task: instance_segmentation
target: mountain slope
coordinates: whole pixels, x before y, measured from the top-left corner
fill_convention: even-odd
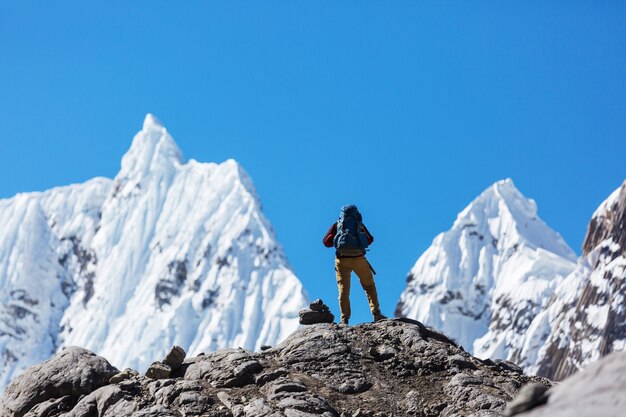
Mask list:
[[[89,260],[93,257],[93,253],[82,248],[79,238],[89,243],[98,224],[100,206],[106,198],[111,181],[106,179],[98,178],[83,184],[57,188],[41,193],[25,193],[8,200],[0,200],[0,260],[0,387],[5,386],[14,375],[27,366],[46,359],[55,352],[59,344],[59,323],[64,311],[69,306],[69,298],[77,285],[87,287],[93,276],[93,270]]]
[[[509,179],[498,182],[487,189],[460,213],[451,229],[435,238],[432,245],[418,260],[407,277],[407,287],[402,294],[395,315],[417,319],[452,336],[464,347],[480,357],[502,358],[527,366],[535,362],[537,344],[528,330],[536,316],[546,307],[555,286],[574,269],[576,256],[559,235],[547,226],[538,216],[535,202],[524,197]]]
[[[227,349],[181,360],[172,374],[145,376],[129,372],[120,373],[103,358],[81,348],[71,347],[42,364],[33,367],[14,380],[0,398],[0,417],[44,416],[49,417],[92,416],[96,417],[159,416],[324,417],[357,416],[381,417],[402,416],[501,416],[506,403],[512,399],[523,385],[534,382],[549,387],[551,382],[538,377],[528,377],[506,363],[483,362],[466,353],[443,335],[427,329],[420,323],[403,319],[347,326],[326,323],[302,327],[272,349],[255,353],[241,349]]]
[[[123,160],[121,170],[113,180],[99,179],[42,193],[27,193],[0,202],[0,219],[12,227],[0,229],[0,296],[3,308],[0,312],[0,385],[4,385],[23,368],[48,357],[62,346],[77,345],[103,353],[117,366],[143,369],[173,344],[181,345],[192,354],[234,345],[256,350],[263,344],[275,344],[298,327],[297,313],[307,302],[302,286],[291,270],[269,223],[262,213],[259,200],[249,177],[235,161],[230,160],[220,164],[183,160],[181,152],[167,131],[152,115],[148,115]]]
[[[555,289],[554,298],[549,307],[537,320],[536,328],[544,328],[545,341],[539,351],[536,363],[530,370],[557,380],[565,378],[584,366],[611,352],[626,350],[626,182],[603,202],[592,216],[583,245],[583,254],[575,271]]]

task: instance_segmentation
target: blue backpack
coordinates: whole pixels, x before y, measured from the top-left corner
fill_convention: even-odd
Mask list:
[[[362,227],[362,217],[355,205],[349,205],[342,207],[337,225],[337,232],[334,238],[333,243],[339,255],[356,256],[364,254],[368,246],[366,233]]]

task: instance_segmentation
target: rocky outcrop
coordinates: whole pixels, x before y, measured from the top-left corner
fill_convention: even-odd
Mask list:
[[[156,361],[151,364],[146,372],[146,376],[152,379],[169,379],[173,371],[177,371],[182,365],[186,355],[184,349],[179,346],[173,346],[162,361]]]
[[[626,387],[626,352],[619,352],[607,356],[578,373],[565,380],[548,391],[541,387],[523,391],[507,409],[507,416],[519,415],[519,417],[595,417],[599,416],[608,417],[616,417],[623,416],[626,408],[626,397],[623,392]]]
[[[68,360],[61,354],[49,361],[27,371],[9,387],[2,398],[0,417],[27,416],[31,417],[216,416],[281,416],[296,417],[319,416],[335,417],[370,416],[501,416],[506,403],[514,398],[522,386],[530,382],[551,386],[549,380],[523,375],[512,364],[483,361],[473,357],[445,336],[409,319],[395,319],[349,327],[332,324],[315,324],[301,328],[277,346],[258,352],[241,349],[227,349],[186,359],[167,379],[153,379],[128,370],[118,374],[105,360],[82,350],[79,359],[85,356],[89,361]],[[52,390],[47,388],[54,385],[74,388]],[[78,374],[90,376],[83,380],[76,378]]]
[[[626,180],[622,185],[596,212],[590,221],[583,245],[583,254],[588,255],[603,242],[610,239],[616,243],[619,250],[612,251],[617,255],[622,255],[626,256]]]
[[[34,366],[14,380],[7,388],[0,402],[0,416],[22,417],[26,415],[33,416],[47,416],[60,415],[54,411],[68,409],[82,397],[90,394],[109,383],[109,379],[119,371],[108,363],[109,362],[89,351],[78,347],[68,347],[52,358],[39,365]]]
[[[626,310],[624,306],[624,296],[626,292],[626,182],[601,204],[591,218],[583,246],[583,257],[576,270],[555,289],[555,297],[546,314],[551,325],[549,336],[539,352],[536,372],[551,379],[560,380],[574,373],[586,365],[614,351],[622,351],[626,349]]]
[[[310,309],[301,310],[299,313],[299,323],[304,325],[308,325],[322,323],[330,323],[334,322],[334,316],[327,305],[323,303],[322,299],[318,299],[310,303]]]

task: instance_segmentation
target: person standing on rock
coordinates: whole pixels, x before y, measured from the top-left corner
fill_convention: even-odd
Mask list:
[[[339,301],[341,313],[341,323],[347,325],[351,315],[350,300],[350,282],[352,270],[356,273],[366,294],[373,317],[375,321],[386,319],[380,310],[377,292],[373,276],[375,272],[365,257],[366,248],[373,243],[374,238],[362,222],[362,217],[355,204],[342,207],[338,221],[331,226],[323,239],[323,244],[327,247],[334,247],[336,251],[335,269],[339,294]]]

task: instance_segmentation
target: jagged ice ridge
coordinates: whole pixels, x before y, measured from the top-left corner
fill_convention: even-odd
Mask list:
[[[34,193],[25,193],[0,201],[0,345],[0,389],[27,366],[43,361],[64,346],[79,345],[106,355],[116,366],[143,369],[175,343],[193,354],[234,346],[257,350],[263,344],[274,345],[298,328],[298,311],[309,302],[301,284],[292,271],[268,221],[265,217],[251,179],[234,159],[218,164],[184,160],[181,152],[163,125],[148,113],[141,131],[134,137],[131,148],[123,157],[121,169],[114,179],[96,178],[85,183]]]
[[[578,259],[559,235],[538,218],[535,202],[527,199],[516,189],[511,180],[504,180],[492,185],[459,214],[451,230],[438,236],[409,273],[407,286],[401,297],[395,314],[418,319],[454,337],[467,349],[482,358],[503,358],[522,365],[526,371],[555,379],[562,379],[610,352],[623,350],[626,346],[626,309],[622,306],[626,289],[626,183],[613,193],[594,213],[583,246],[583,256]]]

